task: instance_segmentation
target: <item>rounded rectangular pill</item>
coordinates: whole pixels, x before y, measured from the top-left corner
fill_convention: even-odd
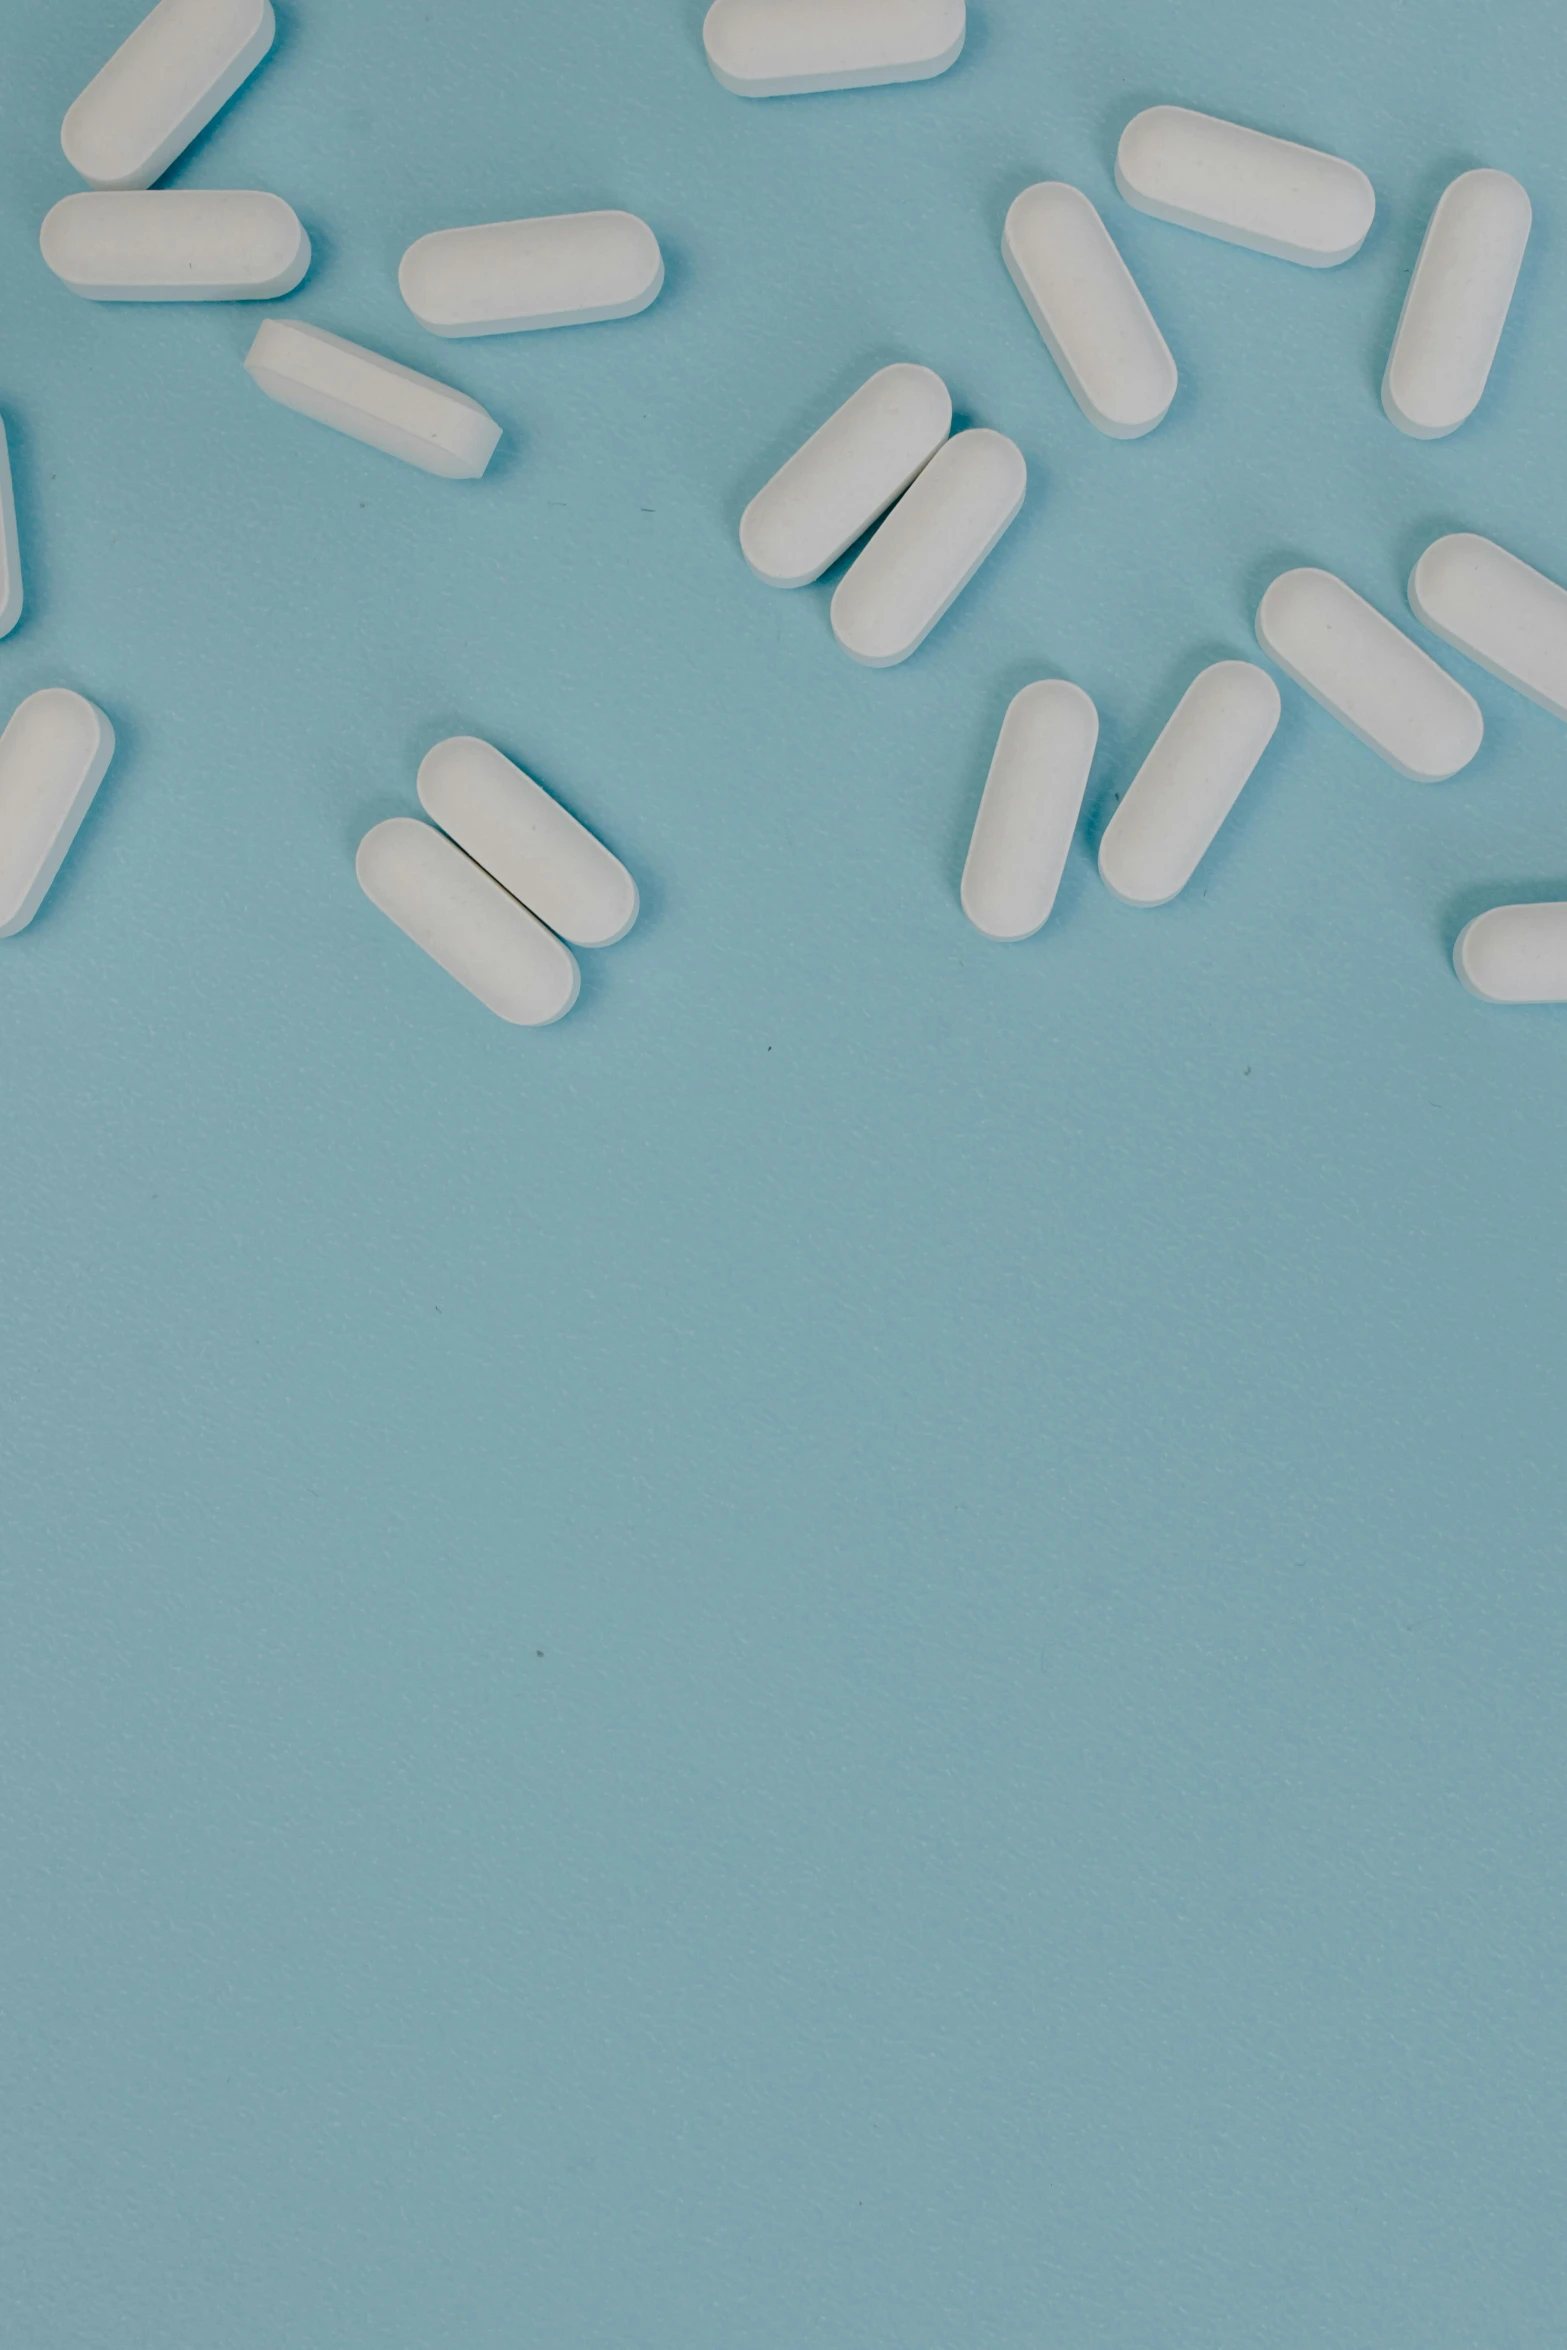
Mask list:
[[[1002,242],[1003,259],[1042,338],[1084,415],[1103,433],[1116,438],[1140,438],[1163,421],[1179,383],[1175,363],[1139,289],[1089,197],[1067,183],[1043,181],[1021,192],[1007,213]]]
[[[1108,889],[1125,903],[1144,909],[1166,904],[1184,889],[1230,812],[1276,730],[1282,707],[1274,680],[1255,663],[1226,659],[1203,670],[1184,694],[1108,824],[1100,842],[1099,871]]]
[[[19,706],[0,738],[0,937],[13,936],[33,920],[110,764],[115,746],[114,732],[105,714],[81,695],[63,687],[36,692]]]
[[[1493,542],[1474,534],[1458,533],[1435,540],[1414,566],[1408,592],[1412,609],[1426,627],[1559,719],[1567,719],[1567,591]]]
[[[1283,259],[1318,268],[1340,265],[1360,249],[1375,217],[1375,193],[1365,173],[1344,159],[1186,108],[1160,104],[1137,115],[1127,124],[1118,146],[1115,174],[1120,193],[1133,207],[1167,221]]]
[[[260,388],[277,402],[412,465],[446,478],[482,477],[501,436],[501,428],[476,401],[446,385],[355,344],[296,320],[268,319],[256,335],[244,365]]]
[[[1539,1004],[1567,1002],[1567,902],[1543,902],[1500,906],[1490,909],[1467,924],[1455,943],[1453,960],[1457,975],[1469,991],[1483,1001],[1504,1004]]]
[[[793,454],[748,505],[740,522],[740,546],[753,573],[766,584],[791,589],[814,582],[891,506],[944,443],[951,428],[952,404],[946,385],[931,369],[911,363],[895,363],[875,373]]]
[[[1382,398],[1387,417],[1405,434],[1418,438],[1446,437],[1473,413],[1484,392],[1507,317],[1532,225],[1531,199],[1517,180],[1495,169],[1476,169],[1455,178],[1439,199],[1421,246],[1384,375]]]
[[[639,909],[638,888],[624,865],[551,795],[481,737],[452,737],[436,745],[422,762],[417,779],[418,798],[433,821],[512,895],[572,945],[594,949],[616,943],[633,928]]]
[[[260,191],[96,191],[69,196],[53,207],[43,222],[39,241],[44,262],[73,292],[90,299],[109,301],[226,301],[274,299],[290,292],[303,280],[311,261],[311,243],[294,211],[281,197]]]
[[[359,843],[355,873],[367,897],[433,959],[503,1020],[528,1026],[552,1024],[572,1008],[580,986],[579,970],[568,948],[443,833],[413,818],[393,818],[374,827]]]
[[[1265,592],[1256,617],[1257,640],[1279,667],[1372,750],[1403,775],[1417,781],[1443,781],[1467,765],[1480,747],[1485,727],[1481,711],[1469,693],[1398,628],[1336,576],[1316,568],[1300,568],[1278,576]]]
[[[738,95],[756,98],[863,87],[929,78],[947,71],[962,51],[966,27],[965,0],[715,0],[704,22],[704,43],[712,73],[725,88]]]
[[[984,789],[961,882],[960,900],[968,920],[988,938],[1015,943],[1038,932],[1052,911],[1079,814],[1098,738],[1099,718],[1092,699],[1076,685],[1056,678],[1024,686],[1008,707]]]
[[[149,189],[240,87],[272,46],[276,28],[271,0],[160,0],[72,104],[63,121],[61,142],[67,161],[90,186],[105,189]]]
[[[917,649],[999,541],[1020,510],[1026,493],[1027,467],[1020,448],[1001,433],[979,427],[951,437],[919,475],[844,576],[833,597],[830,620],[839,644],[855,659],[872,668],[899,664]]]
[[[11,467],[4,423],[0,420],[0,639],[9,634],[19,623],[23,608],[23,586]]]
[[[410,311],[431,333],[450,338],[501,334],[604,321],[630,316],[650,306],[662,288],[665,268],[656,238],[646,223],[626,211],[606,210],[431,232],[407,248],[399,268],[399,288]]]

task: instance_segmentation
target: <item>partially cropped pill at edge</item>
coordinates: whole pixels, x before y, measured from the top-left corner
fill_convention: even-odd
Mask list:
[[[1567,1002],[1567,904],[1559,901],[1506,905],[1492,908],[1467,924],[1455,943],[1453,961],[1458,976],[1469,991],[1483,1001],[1501,1004],[1542,1004]]]
[[[416,467],[447,478],[482,477],[501,436],[501,428],[475,400],[447,385],[325,331],[292,319],[268,319],[259,330],[244,364],[255,382],[273,400]]]
[[[1113,894],[1130,905],[1149,909],[1169,902],[1184,889],[1221,828],[1275,732],[1281,712],[1279,692],[1270,675],[1254,663],[1228,659],[1205,668],[1187,690],[1119,804],[1102,837],[1098,861],[1102,879]]]
[[[430,750],[418,771],[417,793],[428,815],[489,874],[560,936],[579,948],[605,947],[627,935],[639,911],[638,888],[624,865],[561,804],[488,742],[468,736],[449,738]]]
[[[1399,772],[1415,781],[1443,781],[1470,763],[1483,741],[1484,719],[1472,696],[1403,632],[1335,575],[1309,566],[1279,575],[1265,592],[1256,617],[1257,639],[1277,665],[1355,735]]]
[[[1489,539],[1462,532],[1438,539],[1418,558],[1409,583],[1409,599],[1416,616],[1437,635],[1558,718],[1567,720],[1567,591]]]
[[[1422,243],[1385,371],[1382,396],[1387,417],[1403,432],[1414,438],[1446,437],[1474,412],[1485,390],[1506,320],[1532,225],[1531,201],[1519,182],[1503,171],[1477,168],[1454,179],[1439,200]]]
[[[891,506],[944,443],[951,428],[952,404],[946,385],[931,369],[902,361],[874,374],[793,454],[748,505],[740,523],[740,547],[752,571],[768,585],[793,589],[814,582]]]
[[[1004,261],[1035,324],[1081,410],[1100,431],[1117,438],[1138,438],[1156,428],[1168,411],[1179,383],[1175,363],[1142,295],[1095,207],[1084,193],[1063,182],[1043,182],[1022,191],[1009,209],[1001,241]]]
[[[1081,807],[1099,733],[1098,713],[1089,695],[1067,680],[1051,679],[1025,686],[1008,707],[987,778],[962,878],[960,899],[969,921],[988,938],[1015,943],[1038,932],[1052,912]]]
[[[930,78],[946,71],[962,52],[966,27],[965,0],[715,0],[704,22],[704,43],[713,75],[731,93],[756,98],[838,90]]]
[[[158,179],[241,86],[272,46],[276,25],[270,0],[160,0],[77,98],[64,119],[60,141],[67,160],[90,186],[107,189],[146,189]]]
[[[374,827],[360,842],[355,873],[367,897],[437,963],[501,1018],[520,1026],[550,1025],[571,1009],[581,984],[578,968],[568,948],[442,832],[413,818],[393,818]]]
[[[266,300],[287,295],[301,282],[311,265],[311,243],[293,209],[279,196],[261,191],[158,191],[95,191],[69,196],[53,207],[41,225],[40,248],[47,266],[74,292],[91,300],[152,302]]]
[[[1185,108],[1161,104],[1137,115],[1126,126],[1118,146],[1115,174],[1120,193],[1132,206],[1166,221],[1306,266],[1331,268],[1351,258],[1363,243],[1375,216],[1375,192],[1363,171],[1343,158]]]
[[[916,650],[988,556],[1021,509],[1027,486],[1027,465],[1017,445],[997,431],[981,428],[962,432],[945,443],[883,523],[838,585],[831,607],[831,627],[844,650],[866,666],[887,667],[904,661]]]
[[[0,738],[0,938],[16,934],[34,918],[112,760],[116,739],[106,714],[80,694],[60,687],[36,692],[19,706]]]
[[[23,611],[23,585],[10,458],[4,423],[0,420],[0,639],[17,627]]]
[[[663,286],[664,265],[657,239],[644,221],[626,211],[609,210],[435,231],[419,239],[403,254],[398,282],[406,306],[430,332],[447,337],[472,337],[601,322],[630,316],[650,306]]]

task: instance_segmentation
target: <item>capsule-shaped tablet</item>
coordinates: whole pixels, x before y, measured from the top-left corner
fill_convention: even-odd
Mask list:
[[[244,364],[256,383],[273,400],[412,465],[447,478],[476,478],[483,475],[501,436],[501,428],[477,402],[453,388],[334,335],[292,319],[268,319],[259,330]]]
[[[656,237],[644,221],[626,211],[608,210],[436,231],[419,239],[403,254],[398,282],[406,306],[431,333],[452,338],[510,333],[624,318],[649,307],[663,287],[664,265]]]
[[[115,736],[108,718],[93,703],[69,689],[55,688],[33,693],[15,712],[0,739],[0,938],[15,934],[34,918],[114,756]]]
[[[966,32],[965,0],[714,0],[704,23],[704,42],[711,70],[723,87],[740,96],[762,98],[919,80],[944,73],[960,56]]]
[[[443,833],[413,818],[393,818],[374,827],[361,841],[356,858],[356,876],[369,899],[451,975],[504,1020],[524,1026],[550,1025],[570,1010],[578,994],[581,974],[569,949]]]
[[[1078,817],[1098,737],[1098,713],[1090,697],[1074,684],[1054,678],[1025,686],[1008,707],[984,789],[961,882],[961,905],[970,922],[988,938],[1016,943],[1038,932],[1051,914]]]
[[[1475,918],[1461,931],[1453,949],[1456,974],[1468,990],[1483,1001],[1505,1004],[1538,1004],[1567,1002],[1567,902],[1540,902],[1495,907]]]
[[[1467,532],[1439,538],[1422,554],[1411,575],[1408,598],[1417,617],[1437,635],[1558,718],[1567,720],[1567,591],[1490,540]]]
[[[1227,659],[1204,669],[1188,688],[1106,827],[1099,850],[1099,874],[1112,893],[1127,904],[1147,909],[1168,903],[1186,887],[1274,735],[1282,710],[1278,690],[1271,677],[1256,664]]]
[[[0,638],[6,637],[17,625],[23,610],[23,588],[12,476],[4,424],[0,420]]]
[[[1447,187],[1432,215],[1413,274],[1385,372],[1382,394],[1385,413],[1402,432],[1416,438],[1445,437],[1472,415],[1484,392],[1506,320],[1532,225],[1531,199],[1516,179],[1493,168],[1465,172]]]
[[[1014,442],[994,430],[973,429],[950,438],[920,474],[839,583],[831,607],[832,628],[843,649],[866,666],[883,667],[903,662],[916,650],[998,542],[1021,508],[1027,485],[1026,461]]]
[[[61,143],[68,163],[94,188],[149,189],[231,98],[273,45],[276,27],[271,0],[160,0],[72,104],[64,120]]]
[[[1333,155],[1181,107],[1160,104],[1135,116],[1121,135],[1116,162],[1116,183],[1126,202],[1151,215],[1266,254],[1317,268],[1337,266],[1358,252],[1375,218],[1375,193],[1368,178],[1358,167]]]
[[[228,301],[273,299],[289,293],[303,280],[311,261],[310,240],[290,205],[275,195],[258,191],[94,191],[66,197],[48,213],[41,228],[40,245],[45,264],[76,294],[101,301]]]
[[[1166,415],[1179,383],[1175,363],[1138,287],[1090,199],[1066,182],[1042,182],[1022,191],[1008,212],[1001,243],[1005,263],[1039,332],[1084,415],[1110,437],[1135,438],[1152,431]]]
[[[1442,781],[1466,766],[1480,748],[1484,729],[1482,713],[1470,694],[1407,636],[1336,576],[1320,569],[1302,568],[1279,575],[1266,591],[1255,619],[1258,641],[1279,667],[1363,742],[1400,773],[1416,781]]]
[[[513,896],[573,946],[606,947],[627,935],[640,910],[636,885],[623,864],[551,795],[482,738],[453,737],[435,746],[422,762],[416,783],[420,800],[431,819]]]
[[[946,385],[932,370],[912,363],[894,363],[872,376],[796,451],[751,501],[740,521],[740,547],[752,571],[764,584],[793,589],[814,582],[891,506],[947,439],[953,409]]]

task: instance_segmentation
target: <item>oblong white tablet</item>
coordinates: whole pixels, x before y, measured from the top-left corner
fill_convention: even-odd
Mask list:
[[[843,650],[868,667],[892,666],[908,658],[929,633],[998,542],[1021,508],[1027,485],[1027,465],[1017,445],[1001,433],[983,428],[965,431],[948,440],[920,474],[840,582],[831,605],[832,628]]]
[[[965,0],[715,0],[704,22],[704,42],[711,70],[725,88],[738,95],[757,98],[887,84],[929,78],[948,70],[962,51],[966,24]]]
[[[477,402],[453,388],[327,332],[295,320],[269,319],[260,328],[244,364],[260,388],[281,404],[419,468],[447,478],[482,477],[501,436],[501,428]]]
[[[116,740],[108,718],[93,703],[69,689],[57,688],[36,692],[19,706],[0,738],[0,938],[15,934],[32,921],[112,760]]]
[[[1470,694],[1408,637],[1335,575],[1313,567],[1281,574],[1264,593],[1255,629],[1261,646],[1286,673],[1363,742],[1407,778],[1419,781],[1442,781],[1468,764],[1480,747],[1484,730],[1482,713]]]
[[[1055,679],[1031,683],[1014,698],[1006,713],[981,800],[961,883],[960,902],[970,922],[988,938],[1016,943],[1040,930],[1052,911],[1078,817],[1098,737],[1098,713],[1089,695],[1068,681]]]
[[[740,546],[750,568],[765,584],[793,589],[815,581],[893,504],[947,438],[953,409],[946,385],[931,369],[911,363],[895,363],[875,373],[794,453],[749,504],[740,522]]]
[[[398,282],[406,306],[430,332],[446,337],[491,335],[611,320],[632,315],[650,306],[664,285],[664,264],[656,236],[644,221],[626,211],[608,210],[436,231],[419,239],[403,254]]]
[[[1003,259],[1035,324],[1082,411],[1098,429],[1114,438],[1137,438],[1155,429],[1168,411],[1178,385],[1177,367],[1138,287],[1090,199],[1068,183],[1042,182],[1022,191],[1008,211],[1002,238]]]
[[[1457,975],[1470,992],[1486,1002],[1509,1004],[1567,1002],[1567,902],[1543,902],[1494,907],[1467,924],[1455,943],[1453,959]]]
[[[1102,879],[1114,895],[1133,906],[1147,908],[1166,904],[1183,890],[1217,834],[1275,732],[1281,712],[1280,696],[1272,678],[1256,664],[1228,659],[1203,670],[1186,691],[1112,817],[1101,840],[1098,863]]]
[[[65,198],[48,212],[39,237],[45,264],[73,291],[87,298],[110,301],[223,301],[275,299],[292,291],[309,271],[311,242],[292,208],[278,196],[260,191],[90,191]]]
[[[239,88],[272,46],[276,28],[271,0],[160,0],[72,104],[63,121],[61,142],[67,161],[93,188],[146,189],[159,178]]]
[[[1135,116],[1121,135],[1116,162],[1116,184],[1128,203],[1154,216],[1270,255],[1314,267],[1333,267],[1351,258],[1363,243],[1375,216],[1375,193],[1365,173],[1344,159],[1179,106],[1159,105]]]
[[[638,888],[624,865],[562,805],[493,746],[468,735],[440,742],[427,754],[418,772],[417,794],[430,817],[511,894],[572,945],[594,948],[613,944],[630,932],[639,911]]]
[[[4,423],[0,420],[0,638],[5,637],[17,626],[23,611],[23,586],[15,508],[13,482]]]
[[[1531,201],[1519,182],[1503,171],[1477,168],[1454,180],[1439,199],[1422,244],[1385,371],[1382,399],[1389,420],[1410,437],[1433,438],[1450,434],[1473,413],[1484,391],[1504,327],[1532,225]]]
[[[369,899],[450,974],[505,1021],[530,1026],[551,1024],[570,1010],[578,994],[581,976],[569,948],[441,832],[412,818],[393,818],[374,827],[361,841],[356,858],[356,876]]]
[[[1567,720],[1567,591],[1490,540],[1462,532],[1437,539],[1416,562],[1409,584],[1409,599],[1416,616],[1436,634],[1558,718]]]

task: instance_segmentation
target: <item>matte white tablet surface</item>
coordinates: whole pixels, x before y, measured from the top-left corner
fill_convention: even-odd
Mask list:
[[[0,639],[17,627],[23,611],[23,587],[11,468],[4,424],[0,421]]]
[[[1432,215],[1410,284],[1384,376],[1382,403],[1391,421],[1412,438],[1437,438],[1451,433],[1473,413],[1485,389],[1506,319],[1532,224],[1531,201],[1522,186],[1505,172],[1478,168],[1450,183]]]
[[[307,273],[311,259],[310,241],[292,208],[276,195],[254,191],[155,190],[135,192],[88,192],[67,197],[48,213],[39,240],[46,265],[73,291],[87,298],[116,301],[208,301],[272,299],[292,291]]]
[[[1106,828],[1099,850],[1100,875],[1111,892],[1128,904],[1145,908],[1166,904],[1185,888],[1276,731],[1282,707],[1273,679],[1256,664],[1229,659],[1208,667],[1193,681],[1152,748]]]
[[[1039,930],[1052,911],[1078,817],[1098,737],[1099,717],[1090,696],[1066,680],[1045,680],[1024,687],[1008,707],[984,789],[961,884],[961,903],[969,921],[987,937],[1004,942],[1023,940]]]
[[[818,579],[892,504],[947,439],[953,407],[944,381],[927,367],[897,362],[872,375],[786,462],[749,504],[740,523],[740,548],[755,575],[769,585],[793,589]]]
[[[1483,737],[1483,716],[1473,698],[1414,642],[1337,577],[1321,569],[1305,568],[1283,573],[1268,587],[1258,611],[1255,630],[1262,646],[1280,667],[1355,735],[1403,775],[1418,781],[1440,781],[1459,771],[1476,755]]]
[[[429,816],[504,888],[565,939],[579,947],[604,947],[624,937],[638,917],[638,891],[626,867],[555,799],[489,743],[467,735],[436,744],[421,764],[417,781],[418,796]]]
[[[19,706],[0,738],[0,938],[25,928],[37,911],[111,762],[115,745],[114,731],[102,710],[72,690],[57,688],[37,692]]]
[[[145,190],[161,176],[244,82],[272,45],[276,26],[270,0],[160,0],[71,106],[63,123],[61,141],[67,161],[92,187]]]
[[[258,332],[245,363],[255,382],[274,400],[426,471],[452,479],[482,476],[501,436],[501,428],[478,403],[458,391],[369,350],[295,320],[268,319]]]
[[[704,40],[711,69],[723,87],[742,96],[762,98],[908,81],[940,75],[958,59],[965,37],[965,0],[715,0],[704,23]]]
[[[1179,383],[1175,362],[1139,290],[1095,207],[1084,193],[1064,182],[1043,182],[1024,190],[1011,205],[1003,230],[1002,256],[1037,328],[1082,411],[1100,431],[1117,438],[1138,438],[1155,428],[1167,412]]]
[[[657,239],[644,221],[626,211],[606,210],[436,231],[419,239],[403,254],[398,282],[406,306],[430,332],[447,337],[469,337],[582,324],[626,317],[649,307],[663,286],[664,266]]]
[[[842,648],[867,666],[888,667],[909,658],[971,578],[1022,508],[1028,474],[1022,452],[1004,434],[975,428],[947,441],[893,510],[839,584],[831,606],[832,626]]]
[[[1559,719],[1567,719],[1567,591],[1490,540],[1466,532],[1437,539],[1418,560],[1408,585],[1413,612],[1428,628]]]
[[[1470,922],[1459,935],[1454,948],[1454,969],[1469,991],[1486,1002],[1509,1004],[1567,1002],[1567,902],[1543,902],[1495,907]]]
[[[1357,253],[1373,222],[1376,196],[1364,172],[1341,158],[1185,108],[1161,104],[1134,117],[1121,136],[1116,163],[1116,183],[1127,202],[1152,215],[1271,255],[1313,267],[1333,267]]]
[[[437,829],[413,819],[396,817],[374,827],[362,840],[356,858],[356,876],[369,899],[449,973],[503,1019],[522,1026],[547,1025],[564,1016],[576,1000],[581,979],[574,958],[558,938]]]

